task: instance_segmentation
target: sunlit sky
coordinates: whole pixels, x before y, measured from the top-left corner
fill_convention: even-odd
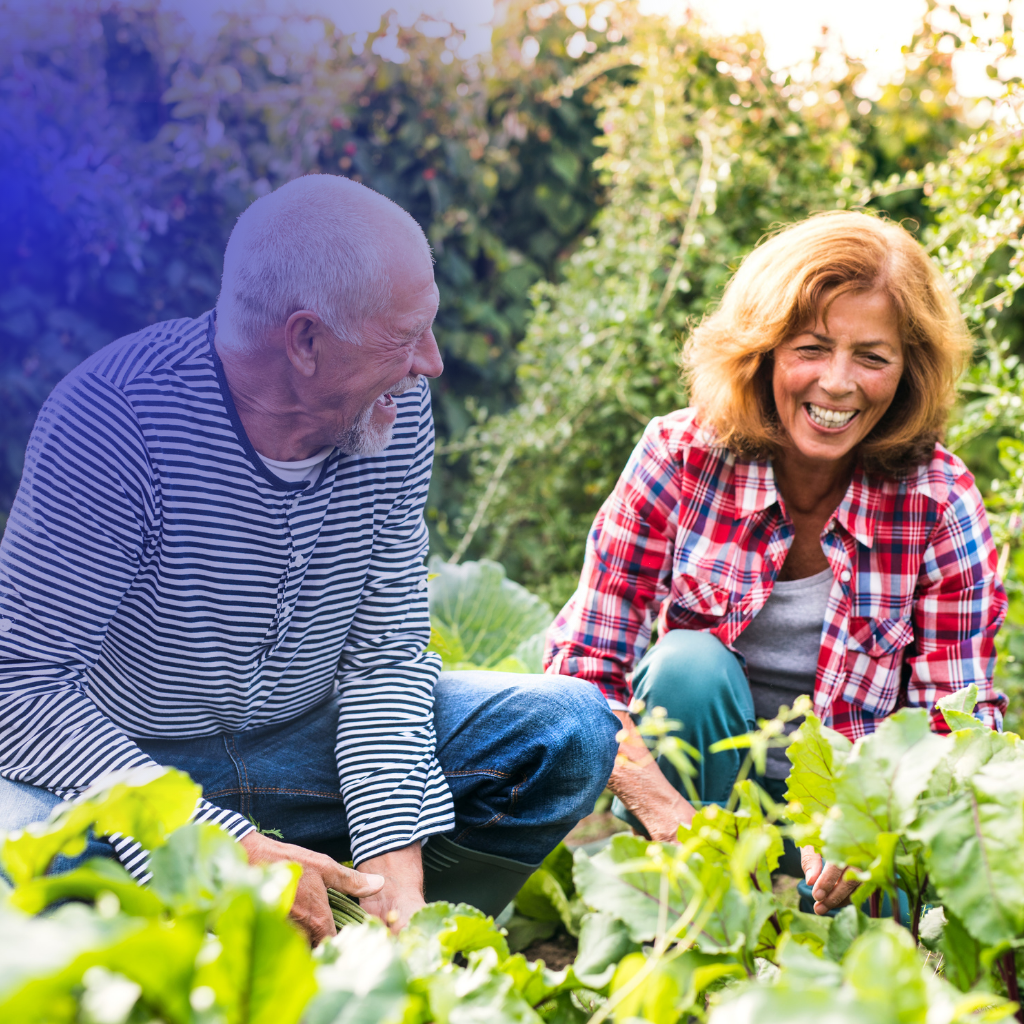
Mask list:
[[[774,68],[790,67],[809,59],[825,25],[849,55],[862,59],[879,80],[886,81],[900,65],[900,48],[907,43],[926,9],[926,0],[707,0],[640,0],[641,9],[684,18],[687,8],[697,11],[712,28],[721,32],[760,31],[765,38],[767,59]],[[495,14],[494,0],[163,0],[164,6],[180,10],[201,34],[215,26],[218,12],[230,10],[264,10],[277,13],[295,12],[327,14],[341,27],[354,32],[375,30],[386,11],[395,10],[402,25],[413,25],[421,14],[449,23],[468,33],[461,55],[485,50],[489,46],[490,24]],[[1024,23],[1024,0],[958,0],[958,9],[973,20],[975,31],[985,30],[987,17],[1012,9],[1017,23]],[[959,88],[963,95],[985,95],[993,86],[984,76],[983,63],[966,59],[956,68]],[[996,35],[997,21],[987,21]]]

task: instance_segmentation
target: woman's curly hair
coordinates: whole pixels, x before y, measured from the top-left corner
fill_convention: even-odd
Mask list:
[[[770,458],[781,452],[785,439],[775,408],[772,386],[773,352],[780,344],[826,316],[833,300],[844,293],[881,289],[892,301],[903,347],[904,370],[892,405],[857,450],[861,463],[868,471],[895,478],[930,460],[936,443],[942,439],[959,378],[972,351],[972,341],[949,285],[914,237],[901,226],[867,213],[842,211],[819,214],[775,233],[749,254],[727,286],[720,305],[693,330],[683,349],[683,369],[700,421],[715,430],[721,442],[741,457]]]

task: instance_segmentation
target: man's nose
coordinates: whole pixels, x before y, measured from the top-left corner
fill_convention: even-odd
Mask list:
[[[444,368],[442,359],[432,330],[428,330],[417,343],[410,373],[423,375],[431,378],[440,376]]]

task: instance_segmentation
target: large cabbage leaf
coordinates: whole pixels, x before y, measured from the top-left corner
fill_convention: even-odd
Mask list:
[[[452,565],[435,556],[430,561],[429,601],[432,626],[431,649],[441,654],[445,669],[485,669],[521,672],[540,672],[541,636],[554,616],[546,603],[506,576],[502,565],[488,560]]]

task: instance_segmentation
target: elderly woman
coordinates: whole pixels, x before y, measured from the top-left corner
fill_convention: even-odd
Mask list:
[[[683,722],[681,736],[702,753],[694,783],[701,802],[727,800],[741,764],[741,752],[707,753],[715,741],[747,732],[804,693],[823,722],[854,740],[901,706],[933,708],[939,697],[975,682],[980,692],[976,715],[998,729],[1006,699],[992,689],[994,643],[1006,606],[983,504],[971,474],[940,442],[970,339],[950,290],[919,244],[902,227],[865,214],[845,212],[815,216],[777,234],[751,253],[731,281],[718,310],[704,319],[687,343],[684,358],[692,405],[651,422],[592,527],[579,587],[552,627],[545,670],[587,679],[600,687],[626,730],[611,783],[618,814],[655,839],[670,839],[695,813],[672,766],[651,760],[626,709],[631,695]],[[838,906],[854,887],[807,849],[803,866],[820,914]],[[762,785],[781,799],[789,766],[783,750],[771,752]],[[647,650],[655,613],[659,640]],[[933,728],[944,731],[942,716],[933,711]]]

